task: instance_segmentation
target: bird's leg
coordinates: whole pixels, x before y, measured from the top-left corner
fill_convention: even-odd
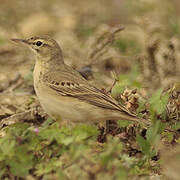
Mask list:
[[[106,120],[105,123],[105,132],[107,135],[110,131],[110,120]]]
[[[98,142],[102,143],[106,142],[106,136],[109,130],[109,121],[102,121],[99,123],[99,127],[100,133],[97,138]]]
[[[110,129],[110,120],[105,120],[107,121],[100,122],[99,125],[99,129],[101,130],[102,134],[103,135],[107,135],[109,133]]]

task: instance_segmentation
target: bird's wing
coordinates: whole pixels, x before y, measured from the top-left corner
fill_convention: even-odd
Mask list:
[[[126,115],[133,117],[137,117],[135,115],[126,109],[123,105],[119,105],[112,97],[102,91],[91,85],[84,79],[80,76],[79,78],[79,75],[66,72],[56,73],[57,72],[52,72],[44,75],[43,81],[45,82],[47,86],[64,96],[70,96],[87,102],[91,104],[102,108],[114,110],[122,112],[125,116]],[[59,76],[56,75],[59,74]]]

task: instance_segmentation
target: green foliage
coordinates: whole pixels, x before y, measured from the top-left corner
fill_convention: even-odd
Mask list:
[[[125,120],[121,121],[123,120],[119,120],[118,122],[118,126],[121,127],[126,127],[132,123],[132,122]]]
[[[82,151],[88,148],[86,146],[90,140],[86,141],[87,138],[94,139],[97,134],[97,130],[95,127],[82,125],[71,128],[67,127],[59,128],[59,125],[56,123],[52,123],[52,119],[48,119],[41,127],[37,128],[33,128],[28,125],[30,124],[22,123],[18,123],[11,126],[6,129],[6,135],[0,139],[0,166],[2,170],[1,177],[7,173],[9,167],[11,173],[15,176],[21,177],[25,177],[29,174],[29,170],[35,168],[35,174],[38,176],[49,173],[56,170],[62,168],[62,163],[59,159],[60,156],[68,150],[72,161],[79,157]]]
[[[97,128],[93,126],[83,125],[78,125],[74,127],[64,126],[60,128],[58,123],[48,119],[39,127],[33,127],[26,123],[19,123],[9,126],[5,129],[5,136],[1,137],[0,142],[0,169],[1,167],[0,179],[9,174],[14,177],[21,177],[26,178],[30,173],[37,177],[43,176],[45,180],[52,175],[57,178],[67,179],[73,175],[75,179],[79,179],[88,178],[94,172],[96,177],[97,176],[103,177],[106,176],[108,180],[112,178],[126,180],[128,176],[141,174],[141,172],[132,171],[132,169],[140,167],[143,162],[139,163],[137,159],[133,157],[129,157],[124,151],[124,147],[119,138],[108,136],[107,141],[103,146],[96,143],[96,138],[98,134]],[[138,140],[145,154],[148,154],[150,144],[144,143],[141,137],[138,136]],[[85,168],[92,165],[92,172],[84,171],[81,166]],[[147,165],[145,168],[149,168]]]
[[[139,75],[138,67],[135,65],[133,65],[131,70],[130,73],[126,74],[122,74],[117,77],[114,78],[118,81],[117,82],[113,88],[112,89],[111,95],[114,97],[117,97],[117,95],[123,93],[123,92],[127,86],[133,87],[136,88],[140,88],[141,86],[140,82],[137,79]]]
[[[163,90],[164,89],[160,89],[156,91],[149,100],[150,106],[150,111],[152,118],[153,119],[154,119],[156,115],[162,114],[165,110],[169,97],[168,93],[166,93],[162,94]]]
[[[142,151],[146,156],[147,158],[151,158],[156,155],[157,152],[156,152],[155,148],[154,148],[157,143],[158,143],[160,139],[160,135],[164,129],[164,128],[160,122],[158,121],[148,129],[146,134],[146,138],[145,140],[142,136],[138,135],[137,134],[136,139],[138,143],[138,144]]]
[[[148,156],[150,155],[150,147],[151,149],[150,143],[141,136],[139,135],[137,135],[136,139],[143,153]]]
[[[146,135],[146,139],[145,139],[139,135],[137,135],[136,139],[138,143],[139,146],[144,154],[149,158],[151,158],[156,155],[155,146],[159,141],[160,139],[160,134],[164,131],[165,127],[165,124],[161,123],[160,121],[156,120],[156,116],[158,115],[162,115],[163,116],[168,100],[169,96],[168,93],[164,93],[163,95],[163,91],[164,90],[160,89],[156,92],[155,92],[149,100],[150,106],[150,110],[152,122],[152,126],[147,130]]]

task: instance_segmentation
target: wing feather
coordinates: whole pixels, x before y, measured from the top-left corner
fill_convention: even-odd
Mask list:
[[[136,115],[128,111],[123,105],[119,105],[112,97],[95,87],[91,85],[84,79],[79,75],[78,77],[77,74],[73,74],[76,76],[73,76],[69,73],[68,75],[67,72],[61,72],[60,77],[56,77],[57,73],[51,73],[53,72],[50,73],[45,75],[44,77],[49,77],[47,78],[43,78],[43,81],[47,83],[45,84],[48,86],[52,89],[61,94],[61,95],[74,97],[87,102],[93,105],[103,108],[112,110],[119,111],[127,115],[134,117],[136,117]]]

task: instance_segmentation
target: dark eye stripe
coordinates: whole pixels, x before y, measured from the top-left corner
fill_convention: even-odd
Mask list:
[[[50,45],[45,43],[44,43],[40,46],[45,46],[50,47]],[[32,42],[34,43],[29,43],[32,45],[36,45],[36,42]]]
[[[45,46],[50,47],[50,45],[45,43],[42,45]]]

